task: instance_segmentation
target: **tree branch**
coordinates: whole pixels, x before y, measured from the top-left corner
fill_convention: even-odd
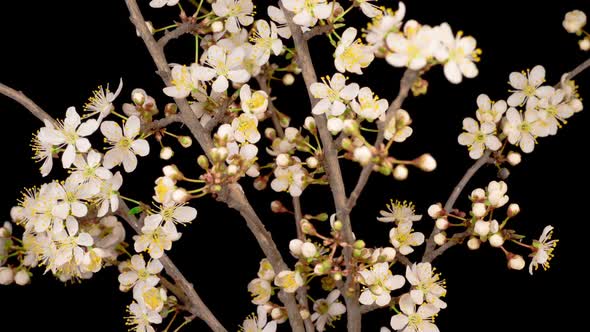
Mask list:
[[[334,26],[331,22],[327,24],[323,25],[318,25],[307,31],[303,34],[303,37],[305,41],[307,41],[316,36],[324,34],[328,34],[334,30]]]
[[[195,32],[196,27],[197,28],[198,24],[194,22],[185,22],[178,25],[173,31],[167,31],[157,42],[160,47],[164,48],[171,40],[176,39],[185,34],[191,33]]]
[[[347,243],[352,244],[354,240],[350,219],[346,207],[346,197],[345,188],[338,159],[338,151],[334,144],[331,133],[327,129],[326,117],[323,115],[314,115],[315,120],[321,140],[324,157],[324,164],[328,178],[338,218],[343,224],[342,230],[343,238]],[[293,14],[284,8],[281,2],[278,2],[284,14],[291,31],[296,51],[296,59],[299,66],[302,70],[302,74],[306,85],[310,102],[312,107],[318,102],[311,92],[310,86],[318,81],[307,43],[301,31],[300,27],[293,22]],[[361,330],[361,322],[360,305],[358,301],[359,293],[359,288],[355,281],[355,274],[351,246],[348,246],[343,249],[346,267],[349,269],[349,276],[347,277],[343,293],[347,308],[347,320],[348,331],[357,332]]]
[[[182,122],[182,117],[178,114],[174,114],[164,117],[164,118],[153,121],[150,123],[148,123],[143,131],[149,131],[156,130],[167,127],[169,125],[173,123],[180,122]]]
[[[279,272],[288,269],[272,238],[248,201],[238,184],[226,185],[220,195],[221,200],[231,208],[235,209],[244,217],[249,228],[257,240],[259,245],[271,263],[275,271]],[[169,66],[162,48],[156,41],[146,26],[145,21],[137,4],[136,0],[125,0],[130,13],[130,18],[138,31],[158,69],[158,72],[166,85],[170,85],[170,79],[171,75]],[[214,146],[209,134],[205,130],[185,98],[174,98],[180,110],[183,121],[187,126],[204,151],[208,155]],[[293,294],[286,294],[282,298],[287,309],[292,330],[299,332],[304,331],[304,327],[295,298]]]
[[[167,255],[163,255],[160,260],[165,269],[166,273],[174,280],[176,288],[169,288],[179,299],[184,300],[189,312],[194,316],[188,318],[191,319],[195,316],[201,319],[214,331],[225,332],[227,331],[221,324],[201,299],[192,286],[172,261]],[[140,224],[136,217],[129,213],[129,208],[123,200],[119,200],[119,208],[115,213],[123,219],[133,228],[136,233],[142,234]],[[181,291],[180,295],[177,290]]]
[[[28,110],[36,117],[42,121],[47,120],[55,125],[57,123],[56,120],[47,113],[23,93],[1,83],[0,84],[0,93],[12,99],[20,104]]]
[[[590,67],[590,57],[571,71],[569,72],[567,76],[567,80],[570,80],[584,71]]]

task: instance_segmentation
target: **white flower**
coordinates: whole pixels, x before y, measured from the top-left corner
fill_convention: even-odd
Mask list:
[[[537,112],[533,110],[527,110],[524,114],[524,119],[521,112],[512,107],[507,110],[506,119],[503,124],[503,133],[507,136],[508,140],[511,144],[520,146],[523,152],[528,153],[532,152],[534,150],[535,142],[533,131],[533,124],[538,118]]]
[[[57,129],[48,121],[45,122],[45,127],[41,128],[38,135],[40,142],[53,145],[60,146],[67,145],[62,155],[62,164],[64,168],[69,168],[74,161],[77,152],[86,152],[92,147],[89,141],[86,137],[95,132],[98,127],[98,122],[93,119],[88,120],[81,124],[81,119],[74,107],[69,107],[66,112],[66,117],[63,123],[58,123]]]
[[[436,306],[438,308],[443,309],[447,307],[446,303],[439,298],[447,293],[444,287],[444,280],[440,280],[440,274],[435,274],[430,263],[415,263],[406,267],[406,277],[409,283],[413,286],[410,295],[415,304],[421,305],[425,301]]]
[[[141,305],[146,307],[147,309],[159,312],[162,310],[167,297],[165,288],[159,288],[151,286],[145,283],[138,283],[133,289],[133,298]]]
[[[276,25],[271,20],[270,24],[264,20],[258,20],[256,23],[256,28],[250,40],[255,43],[253,50],[256,56],[256,63],[261,66],[268,62],[271,50],[276,57],[281,53],[283,46],[282,41],[278,37],[278,33]]]
[[[379,7],[370,3],[371,2],[377,0],[358,0],[355,2],[360,3],[360,8],[364,15],[370,18],[373,18],[381,14],[382,12],[379,8]]]
[[[195,219],[197,215],[197,211],[195,208],[188,206],[171,202],[167,205],[160,207],[160,212],[155,214],[148,215],[145,219],[145,225],[151,224],[158,225],[162,223],[162,221],[167,222],[172,222],[176,224],[180,224],[184,225],[191,222]]]
[[[405,281],[404,277],[400,275],[392,275],[392,273],[389,269],[389,264],[386,262],[382,262],[373,265],[370,270],[361,270],[359,273],[359,282],[367,287],[361,292],[359,299],[360,304],[369,305],[375,303],[382,307],[388,305],[391,300],[390,292],[400,288],[404,285]]]
[[[84,201],[88,200],[98,193],[100,188],[90,183],[86,183],[80,184],[70,178],[67,178],[63,186],[59,185],[55,186],[55,196],[59,201],[52,209],[52,214],[62,219],[66,219],[70,214],[76,217],[82,217],[86,216],[88,209]]]
[[[509,83],[515,90],[512,95],[508,98],[507,102],[509,106],[521,106],[526,100],[526,110],[534,109],[538,101],[538,97],[542,97],[546,96],[550,93],[552,88],[548,86],[541,86],[541,84],[545,82],[545,70],[543,66],[538,65],[525,75],[525,73],[513,72],[509,75]]]
[[[452,83],[457,84],[462,81],[462,76],[469,78],[473,78],[478,75],[478,70],[473,61],[478,61],[478,55],[479,51],[476,47],[476,41],[472,36],[462,37],[461,31],[454,37],[450,27],[446,22],[435,28],[438,37],[442,46],[437,48],[434,53],[436,59],[444,64],[444,73],[447,79]]]
[[[471,118],[465,118],[463,121],[463,128],[466,132],[459,135],[458,140],[459,144],[468,146],[469,154],[472,159],[477,159],[481,157],[486,148],[496,152],[502,145],[499,139],[495,136],[496,126],[495,124],[487,122],[482,123],[480,127],[477,121]]]
[[[242,68],[242,64],[245,54],[244,49],[240,47],[235,48],[228,52],[220,46],[212,45],[207,51],[207,58],[206,62],[210,67],[198,65],[193,69],[193,73],[197,79],[204,81],[209,81],[217,77],[212,85],[213,91],[220,93],[226,91],[229,85],[228,79],[236,83],[246,83],[250,78],[250,74],[246,70]]]
[[[412,121],[407,111],[403,109],[398,109],[395,113],[393,117],[390,122],[385,129],[384,133],[384,137],[387,141],[392,139],[396,142],[402,142],[406,140],[413,133],[413,129],[409,126]]]
[[[155,330],[150,324],[159,324],[162,322],[162,318],[158,312],[148,309],[145,305],[141,305],[135,302],[133,302],[129,307],[130,316],[126,317],[126,325],[134,326],[133,329],[138,332],[155,332]]]
[[[372,152],[371,151],[368,147],[363,145],[354,149],[353,154],[353,160],[358,162],[362,165],[364,166],[368,164],[371,160],[372,156]]]
[[[88,247],[92,246],[94,242],[92,237],[87,233],[83,232],[79,232],[79,225],[77,220],[70,216],[66,220],[66,228],[56,232],[53,237],[53,240],[57,242],[57,251],[55,255],[55,259],[53,265],[58,268],[74,259],[75,265],[80,265],[84,257],[84,249],[81,247]]]
[[[507,184],[503,181],[492,181],[488,184],[487,191],[487,197],[491,207],[497,208],[501,207],[508,202],[509,198],[506,194],[507,192]]]
[[[290,271],[286,270],[280,272],[275,276],[274,281],[275,285],[279,287],[283,290],[288,293],[293,293],[300,287],[304,285],[304,281],[302,277],[299,272],[295,271]]]
[[[226,29],[231,33],[235,33],[239,32],[241,28],[240,25],[247,26],[253,23],[253,19],[252,12],[254,7],[251,0],[218,0],[212,4],[213,11],[217,16],[226,18],[225,25]]]
[[[387,48],[392,51],[386,55],[387,62],[396,67],[407,67],[413,70],[418,70],[424,67],[432,56],[437,44],[433,29],[428,26],[422,26],[415,21],[411,20],[404,24],[404,33],[391,33],[387,35],[386,42]]]
[[[493,123],[499,123],[507,109],[507,105],[505,101],[501,100],[496,102],[492,102],[489,97],[485,94],[480,94],[477,98],[477,102],[478,108],[476,111],[476,116],[478,120],[482,123],[486,122]]]
[[[278,35],[285,39],[291,39],[291,32],[284,14],[282,10],[277,7],[273,6],[267,6],[267,12],[268,16],[275,22],[277,23],[277,31]]]
[[[398,226],[391,229],[390,234],[389,232],[390,241],[395,248],[403,255],[407,255],[413,252],[415,250],[411,246],[417,246],[421,245],[424,241],[424,234],[420,232],[416,232],[412,233],[412,222],[408,221],[398,223]]]
[[[97,206],[99,206],[97,213],[97,216],[100,217],[106,215],[110,208],[112,212],[118,211],[119,201],[119,193],[118,191],[122,185],[122,177],[119,171],[109,179],[103,182],[100,188],[100,191],[97,195]]]
[[[109,179],[113,176],[111,172],[101,165],[102,154],[101,154],[95,150],[91,149],[85,157],[79,154],[74,161],[75,168],[69,177],[74,182],[80,184],[85,183],[89,183],[93,186],[101,188],[100,187],[104,181]]]
[[[398,10],[394,12],[388,7],[382,14],[374,18],[367,28],[365,40],[377,55],[381,57],[384,56],[385,51],[385,40],[388,34],[398,32],[405,14],[406,10],[404,3],[400,1],[398,5],[399,6]]]
[[[359,85],[355,83],[346,84],[346,78],[341,73],[336,73],[331,78],[328,76],[322,79],[323,83],[311,83],[310,90],[315,98],[322,99],[312,108],[312,113],[317,115],[325,113],[330,116],[340,116],[346,109],[346,103],[348,103],[358,95],[359,89]]]
[[[337,70],[343,73],[347,71],[361,75],[363,74],[361,68],[367,68],[374,59],[374,54],[369,46],[363,45],[360,39],[355,40],[358,31],[354,27],[349,27],[343,32],[342,37],[336,48],[334,55],[335,58],[334,63]]]
[[[330,16],[334,4],[326,4],[327,0],[282,0],[282,3],[286,9],[294,13],[293,22],[304,27],[310,27],[315,25],[318,19],[325,19]]]
[[[240,89],[240,102],[242,109],[245,113],[253,114],[258,117],[262,117],[267,109],[268,105],[268,96],[266,92],[261,90],[255,91],[252,93],[250,86],[248,84],[244,84]]]
[[[364,87],[359,90],[357,98],[359,100],[353,100],[350,105],[353,111],[361,117],[369,121],[373,121],[381,116],[386,111],[389,106],[387,99],[378,99],[378,97],[374,95],[370,88]]]
[[[148,262],[147,265],[142,255],[133,255],[130,260],[129,269],[121,273],[118,278],[120,285],[120,290],[125,291],[131,289],[138,283],[147,285],[153,287],[157,285],[160,280],[157,274],[161,272],[163,268],[163,266],[158,259],[153,259]]]
[[[408,332],[438,332],[439,330],[437,326],[432,323],[435,315],[439,312],[439,308],[431,304],[422,304],[416,312],[415,304],[409,294],[405,294],[401,296],[399,303],[401,312],[391,318],[390,325],[394,330]]]
[[[148,142],[143,139],[135,139],[140,133],[140,119],[136,116],[130,116],[126,122],[122,131],[118,123],[111,121],[106,121],[101,124],[101,131],[111,145],[113,145],[106,153],[104,157],[103,164],[106,168],[110,169],[117,165],[123,163],[124,168],[127,173],[134,171],[137,165],[137,159],[135,155],[144,156],[148,155],[150,150]]]
[[[252,298],[252,303],[259,305],[263,305],[267,303],[270,299],[272,291],[272,286],[270,282],[266,280],[259,278],[254,278],[248,285],[248,290],[251,294]]]
[[[415,208],[413,203],[404,201],[403,202],[390,200],[390,204],[385,205],[389,211],[382,210],[380,211],[381,217],[377,217],[377,220],[383,222],[395,222],[398,224],[404,222],[413,222],[421,220],[422,215],[415,215]]]
[[[275,273],[269,260],[265,258],[260,261],[260,265],[259,270],[257,274],[259,278],[269,281],[273,280],[275,276]]]
[[[145,251],[147,251],[153,259],[157,259],[161,258],[165,250],[170,250],[172,246],[172,242],[178,240],[181,235],[177,230],[175,225],[172,221],[168,221],[161,225],[160,225],[155,218],[152,223],[147,220],[141,230],[142,234],[134,236],[134,250],[139,253]]]
[[[166,5],[169,6],[174,6],[178,4],[179,0],[151,0],[149,4],[151,7],[156,8],[160,8]]]
[[[122,79],[120,79],[119,85],[115,93],[112,93],[107,86],[106,91],[101,87],[94,91],[92,96],[89,100],[89,102],[85,105],[85,109],[91,114],[89,115],[99,114],[98,121],[101,122],[105,117],[109,115],[112,110],[114,110],[113,102],[121,92],[123,85]]]
[[[166,204],[172,202],[172,196],[173,192],[177,189],[176,185],[176,181],[169,177],[166,176],[157,178],[155,182],[156,186],[154,188],[155,195],[152,198],[157,202],[161,204]]]
[[[305,182],[304,182],[306,173],[299,162],[298,162],[286,168],[279,167],[275,168],[274,173],[275,179],[273,179],[271,183],[271,187],[273,190],[278,192],[287,191],[294,197],[299,197],[302,193],[305,186]]]
[[[534,250],[530,257],[533,257],[529,266],[529,272],[532,276],[533,271],[537,269],[539,264],[546,270],[549,268],[549,262],[553,256],[553,251],[559,240],[551,240],[553,229],[552,225],[547,225],[544,229],[538,241],[534,239],[533,244]]]
[[[257,306],[257,316],[254,315],[250,318],[248,318],[243,322],[242,327],[244,332],[275,332],[277,328],[277,322],[273,320],[273,321],[267,323],[267,313],[263,306]]]
[[[233,135],[234,139],[238,142],[243,143],[247,141],[251,143],[256,143],[260,140],[261,136],[257,128],[258,124],[258,119],[254,115],[246,113],[242,113],[238,118],[234,118],[231,125],[233,130]]]
[[[562,23],[563,26],[567,32],[572,33],[580,33],[585,25],[587,19],[585,13],[579,10],[574,10],[567,13],[566,14]]]
[[[165,87],[163,91],[166,95],[175,98],[186,98],[193,90],[197,88],[198,84],[198,80],[195,74],[195,69],[197,65],[195,63],[189,67],[182,65],[174,65],[171,71],[171,75],[172,77],[171,82],[172,86]]]
[[[336,301],[340,295],[340,290],[332,290],[325,299],[319,299],[315,301],[313,307],[315,312],[311,316],[311,320],[315,322],[316,327],[319,332],[325,331],[326,324],[332,327],[332,321],[339,316],[346,312],[346,308],[343,304],[338,301]]]
[[[549,135],[556,135],[557,129],[562,126],[559,122],[566,123],[566,119],[570,117],[574,114],[574,110],[570,105],[565,103],[565,93],[562,89],[557,89],[547,97],[540,99],[537,105],[538,111],[538,119],[535,123],[533,128],[537,135],[541,137]]]
[[[34,152],[34,158],[36,162],[43,162],[39,170],[43,177],[47,176],[50,173],[53,166],[53,156],[54,152],[56,152],[53,145],[46,142],[42,142],[39,138],[38,133],[34,137],[31,145]]]

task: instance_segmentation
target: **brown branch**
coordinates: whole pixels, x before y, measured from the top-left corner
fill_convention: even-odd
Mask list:
[[[257,240],[259,245],[271,263],[275,271],[279,272],[288,269],[270,234],[266,229],[245,196],[238,184],[229,184],[224,188],[220,197],[230,208],[234,208],[245,218],[247,225]],[[165,84],[170,86],[170,69],[162,47],[156,41],[148,29],[142,14],[135,0],[125,0],[130,13],[130,19],[140,34]],[[208,156],[214,146],[210,137],[201,124],[198,118],[193,112],[185,98],[174,98],[180,110],[183,122],[188,128]],[[292,330],[299,332],[304,331],[304,327],[295,298],[293,294],[285,294],[282,299],[287,309]]]
[[[480,158],[468,169],[459,182],[454,188],[451,194],[444,205],[444,210],[448,212],[452,211],[454,205],[460,195],[467,184],[480,168],[486,164],[494,161],[494,159],[490,157],[491,151],[487,149],[481,158]],[[422,260],[424,262],[431,262],[446,250],[456,244],[456,241],[448,242],[436,251],[436,256],[434,249],[436,245],[434,241],[434,238],[440,231],[435,225],[426,243],[426,248]],[[445,247],[443,250],[439,250],[443,247]]]
[[[374,144],[375,147],[382,145],[384,138],[384,133],[386,128],[402,105],[415,81],[418,77],[418,72],[408,69],[404,73],[400,83],[399,91],[397,97],[393,100],[385,114],[387,118],[383,121],[379,121],[379,131]],[[374,163],[372,162],[364,166],[359,176],[359,178],[355,187],[351,193],[347,203],[347,208],[348,214],[354,208],[359,197],[367,183],[370,176],[373,171]]]
[[[566,79],[569,80],[573,79],[573,78],[581,73],[590,67],[590,58],[589,58],[568,73],[568,75]]]
[[[42,121],[46,120],[50,121],[54,125],[57,123],[53,117],[52,117],[22,92],[0,83],[0,93],[12,99],[20,104],[28,110],[37,118]]]
[[[227,331],[216,318],[201,299],[192,286],[172,261],[167,255],[163,255],[160,260],[165,269],[166,273],[173,279],[176,287],[167,288],[184,302],[192,316],[188,318],[192,320],[195,316],[201,319],[214,331],[225,332]],[[129,208],[123,200],[119,200],[119,208],[115,213],[123,219],[133,228],[136,233],[141,234],[141,230],[140,223],[135,216],[129,213]]]
[[[184,22],[177,26],[174,30],[165,32],[164,36],[161,37],[157,42],[160,47],[164,48],[171,40],[176,39],[185,34],[194,33],[199,24],[192,22]]]
[[[180,122],[182,122],[182,117],[178,114],[175,114],[164,117],[164,118],[153,121],[147,124],[143,132],[147,132],[164,128],[173,123]]]
[[[343,238],[347,243],[352,244],[354,240],[350,219],[346,207],[346,193],[338,159],[338,151],[334,144],[331,133],[327,129],[327,121],[324,115],[314,115],[320,138],[322,145],[323,159],[331,190],[338,218],[343,224],[342,230]],[[312,61],[308,45],[299,26],[293,22],[293,14],[284,8],[281,2],[279,3],[291,31],[296,51],[296,59],[302,73],[307,89],[312,109],[318,100],[313,96],[309,87],[318,80]],[[346,279],[343,293],[347,308],[347,323],[348,331],[357,332],[361,330],[361,322],[360,305],[358,301],[359,293],[359,288],[355,281],[354,263],[353,262],[351,246],[346,246],[343,251],[345,258],[345,264],[351,273]]]
[[[329,24],[322,25],[318,25],[307,31],[303,34],[303,37],[305,41],[307,41],[314,37],[319,35],[331,33],[334,29],[334,25],[331,23],[327,23]]]

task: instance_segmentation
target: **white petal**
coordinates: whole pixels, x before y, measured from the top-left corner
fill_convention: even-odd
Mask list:
[[[512,72],[509,76],[509,83],[513,88],[521,90],[525,87],[527,83],[527,79],[526,78],[522,73],[518,72]]]
[[[545,79],[545,70],[543,66],[537,65],[531,71],[529,75],[529,80],[530,84],[536,87],[543,83]]]
[[[74,162],[76,153],[75,152],[76,150],[73,144],[68,144],[63,154],[62,155],[62,164],[63,168],[69,168],[72,164]]]
[[[99,125],[98,121],[94,119],[90,119],[80,125],[77,131],[77,134],[81,136],[86,136],[90,135],[96,131],[98,129]]]
[[[94,242],[92,237],[87,233],[80,233],[77,240],[77,244],[83,246],[91,246]]]
[[[148,155],[150,150],[149,144],[146,140],[142,139],[138,139],[134,141],[133,141],[131,145],[132,150],[133,148],[134,153],[143,157]]]
[[[225,76],[219,76],[214,82],[212,86],[213,90],[214,91],[220,93],[225,92],[227,89],[229,85],[228,81]]]
[[[194,208],[187,206],[181,206],[175,209],[173,214],[176,219],[180,222],[182,223],[186,223],[190,222],[196,218],[197,214],[197,210]]]
[[[114,142],[118,142],[122,137],[122,131],[120,127],[116,122],[112,121],[105,121],[101,124],[100,128],[103,135],[109,140]]]
[[[140,130],[140,121],[138,117],[134,115],[129,117],[124,126],[124,135],[129,138],[133,138],[137,136],[139,134]]]
[[[232,82],[239,83],[244,83],[246,82],[250,79],[250,75],[247,70],[241,69],[237,70],[232,70],[228,72],[228,77]]]
[[[393,316],[390,321],[390,326],[395,330],[401,330],[408,324],[409,320],[407,316],[402,314],[398,314],[394,316]]]

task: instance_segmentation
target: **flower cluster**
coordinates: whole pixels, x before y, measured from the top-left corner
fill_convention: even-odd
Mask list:
[[[578,10],[574,10],[567,13],[566,14],[562,23],[565,30],[570,33],[575,34],[578,36],[586,35],[578,42],[581,50],[586,51],[590,51],[590,36],[587,31],[584,30],[587,20],[586,14],[582,11]]]

